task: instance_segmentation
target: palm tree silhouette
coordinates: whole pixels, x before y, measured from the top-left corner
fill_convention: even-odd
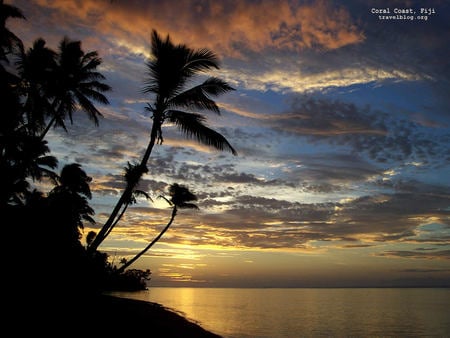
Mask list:
[[[67,116],[72,124],[72,116],[77,107],[86,112],[91,120],[98,126],[98,118],[102,116],[100,112],[94,105],[92,100],[105,104],[110,104],[107,98],[103,93],[111,90],[110,86],[101,81],[106,78],[95,69],[103,62],[96,51],[86,53],[82,50],[80,41],[73,41],[65,37],[60,43],[57,55],[57,66],[53,74],[52,85],[48,93],[53,99],[51,106],[51,118],[41,136],[42,140],[44,138],[51,127],[55,125],[60,126],[66,130],[64,121]]]
[[[169,204],[173,206],[171,217],[168,223],[156,237],[142,250],[131,259],[129,261],[125,261],[123,265],[117,270],[119,274],[124,271],[128,267],[132,264],[145,253],[159,240],[172,224],[179,208],[198,209],[198,205],[189,202],[193,201],[197,201],[197,197],[186,188],[175,183],[169,187],[169,195],[171,196],[170,200],[162,196]]]
[[[52,82],[56,77],[55,75],[57,67],[56,59],[57,53],[46,46],[46,40],[39,38],[34,41],[33,46],[26,51],[21,49],[19,57],[16,64],[21,80],[20,84],[25,97],[23,108],[26,119],[24,122],[31,134],[37,135],[41,134],[45,126],[45,118],[51,114],[52,108],[49,99]]]
[[[58,231],[61,235],[58,240],[63,243],[77,243],[81,237],[81,230],[84,229],[83,220],[87,221],[93,224],[95,223],[93,218],[94,212],[93,208],[89,206],[88,200],[92,197],[89,185],[91,179],[81,167],[79,163],[72,163],[64,166],[59,177],[59,185],[52,189],[48,196],[49,205],[53,213],[52,217],[56,223]]]
[[[40,180],[44,177],[48,177],[52,180],[55,181],[57,175],[50,169],[56,168],[58,161],[54,156],[47,155],[50,151],[45,140],[40,140],[38,137],[26,134],[23,127],[15,129],[8,133],[7,137],[2,138],[2,144],[0,156],[0,174],[1,182],[0,205],[4,206],[8,204],[15,205],[21,205],[26,197],[30,185],[28,179],[36,180]]]
[[[213,52],[207,49],[193,50],[182,44],[174,45],[168,36],[163,40],[153,29],[151,50],[152,57],[147,63],[148,77],[142,92],[154,94],[154,104],[148,104],[147,109],[152,115],[152,126],[149,143],[140,163],[142,175],[147,169],[147,163],[155,144],[163,144],[162,126],[166,122],[176,125],[181,132],[187,137],[196,139],[200,143],[222,150],[230,151],[233,155],[237,154],[235,150],[223,135],[211,129],[205,124],[207,118],[203,115],[190,110],[200,110],[209,111],[220,114],[220,110],[212,98],[233,90],[231,86],[221,79],[214,77],[208,77],[205,81],[190,88],[186,88],[189,81],[193,80],[195,76],[210,70],[219,68],[218,58]],[[116,219],[120,211],[130,198],[134,189],[134,185],[127,185],[109,217],[89,247],[92,250],[96,250],[117,223]]]
[[[105,235],[108,236],[112,229],[120,220],[124,214],[127,209],[129,205],[137,203],[137,197],[142,196],[148,200],[153,201],[149,194],[144,191],[135,188],[138,186],[138,185],[143,173],[142,171],[143,169],[139,164],[131,164],[129,161],[124,169],[124,178],[126,182],[127,186],[132,186],[133,190],[132,194],[129,200],[126,201],[120,213],[117,217],[113,225]],[[145,172],[146,172],[146,168],[144,168]]]

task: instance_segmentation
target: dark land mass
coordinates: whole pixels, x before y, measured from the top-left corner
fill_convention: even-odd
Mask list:
[[[102,295],[88,301],[78,302],[55,301],[50,298],[49,302],[41,298],[38,303],[32,302],[26,305],[15,303],[8,312],[5,319],[5,328],[9,333],[10,337],[96,337],[122,337],[126,338],[137,337],[174,338],[220,338],[222,337],[206,330],[196,323],[187,319],[181,315],[156,303],[145,301],[129,299],[108,295]]]
[[[144,301],[128,299],[104,295],[99,298],[99,308],[102,308],[109,317],[116,317],[122,321],[130,323],[128,333],[139,334],[144,337],[151,332],[153,337],[166,337],[170,338],[181,337],[216,338],[221,337],[204,329],[196,323],[188,320],[182,316],[164,307],[160,304]],[[115,332],[112,327],[111,334]]]

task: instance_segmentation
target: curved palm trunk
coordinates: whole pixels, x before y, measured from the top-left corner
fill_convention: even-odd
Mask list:
[[[98,247],[104,240],[111,229],[116,223],[115,221],[122,207],[130,197],[132,192],[132,186],[127,186],[118,201],[110,216],[96,236],[87,249],[90,251],[95,251]]]
[[[110,228],[105,234],[105,237],[107,237],[112,230],[112,229],[120,220],[124,214],[130,204],[129,200],[127,203],[125,203],[123,207],[121,212],[120,213],[117,217],[115,221]]]
[[[168,229],[172,223],[175,217],[177,212],[177,209],[176,204],[173,209],[170,221],[168,223],[165,227],[155,239],[151,242],[141,251],[137,254],[130,260],[128,261],[117,270],[118,273],[121,273],[138,259],[154,245],[162,236]]]
[[[123,214],[123,213],[119,215],[120,210],[124,204],[128,203],[135,188],[135,186],[127,185],[126,187],[109,217],[88,248],[91,252],[96,250],[99,246],[109,234]],[[142,167],[146,166],[151,153],[157,138],[158,131],[160,127],[154,120],[153,124],[149,143],[140,164]]]

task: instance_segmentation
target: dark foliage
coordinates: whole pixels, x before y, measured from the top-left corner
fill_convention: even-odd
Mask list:
[[[101,93],[110,90],[109,86],[101,82],[105,77],[95,70],[102,63],[96,52],[85,53],[81,48],[81,42],[63,38],[57,53],[47,47],[44,39],[38,38],[29,50],[25,51],[21,40],[6,27],[8,19],[25,19],[19,8],[0,2],[0,84],[2,111],[0,115],[0,210],[7,239],[11,245],[4,271],[8,272],[5,279],[7,286],[22,291],[14,304],[40,302],[39,295],[57,302],[61,291],[68,302],[86,300],[107,289],[145,289],[151,271],[131,270],[120,274],[108,261],[108,255],[99,251],[88,251],[81,242],[85,221],[94,224],[94,211],[89,204],[91,197],[90,185],[91,179],[77,162],[64,166],[59,174],[54,171],[58,165],[58,159],[50,155],[50,150],[44,137],[50,126],[59,125],[66,129],[65,119],[72,120],[72,115],[79,105],[97,125],[101,115],[91,100],[107,105],[109,100]],[[54,185],[48,193],[33,189],[33,182],[44,180]],[[92,241],[95,236],[89,233],[86,242]]]
[[[135,269],[129,269],[121,273],[114,268],[111,271],[105,287],[106,290],[132,291],[144,290],[147,289],[147,283],[150,279],[151,273],[149,269],[145,270]]]

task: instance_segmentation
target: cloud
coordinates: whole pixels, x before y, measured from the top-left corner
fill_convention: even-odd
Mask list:
[[[436,80],[444,80],[448,84],[450,72],[450,66],[446,60],[445,53],[449,51],[448,43],[449,39],[448,34],[441,34],[450,28],[447,14],[450,7],[448,3],[438,0],[427,1],[427,6],[435,8],[441,14],[431,17],[428,23],[417,21],[406,25],[395,23],[390,24],[379,20],[376,16],[364,15],[374,6],[382,7],[379,1],[361,2],[362,6],[358,7],[361,15],[367,19],[362,26],[367,38],[367,44],[355,47],[366,56],[368,61],[378,63],[382,60],[384,65],[411,73],[421,74],[425,77]],[[409,1],[409,8],[419,9],[424,6],[420,0]],[[386,48],[386,46],[395,46],[398,48]],[[404,5],[401,1],[399,6]]]
[[[412,243],[439,243],[439,238],[430,236],[424,238],[421,234],[420,227],[431,219],[448,225],[448,213],[441,207],[446,205],[448,198],[399,194],[369,196],[342,203],[326,203],[308,204],[254,196],[240,196],[226,202],[217,203],[227,207],[219,213],[205,212],[183,218],[182,224],[177,225],[179,233],[167,240],[171,243],[182,242],[189,238],[190,243],[251,248],[300,248],[313,247],[316,241],[353,242],[352,246],[365,247],[380,243],[392,243],[401,241]],[[211,199],[207,207],[211,207]]]
[[[51,131],[51,151],[66,162],[77,161],[94,177],[93,190],[99,224],[106,218],[124,186],[122,170],[126,163],[139,158],[148,142],[150,118],[142,113],[147,98],[139,93],[145,70],[145,59],[149,52],[149,35],[152,27],[191,47],[211,47],[223,60],[219,74],[240,90],[218,104],[227,113],[225,130],[221,119],[213,120],[212,126],[226,136],[238,150],[239,158],[232,158],[182,138],[173,126],[164,129],[165,143],[155,148],[149,163],[150,170],[139,187],[156,195],[164,191],[169,183],[177,182],[194,188],[200,208],[198,212],[180,211],[173,225],[161,241],[173,251],[154,250],[150,255],[173,258],[188,245],[199,248],[290,251],[306,253],[323,252],[331,248],[380,252],[381,257],[434,258],[448,259],[448,250],[434,249],[449,243],[448,187],[444,175],[432,185],[424,182],[435,174],[425,172],[432,168],[445,169],[448,164],[448,115],[449,53],[447,12],[436,2],[432,2],[440,12],[433,24],[390,24],[377,22],[367,11],[378,2],[352,0],[341,4],[325,1],[135,1],[39,1],[14,1],[25,12],[29,21],[16,26],[25,42],[42,35],[55,47],[63,35],[82,40],[85,50],[98,50],[104,59],[102,70],[113,87],[112,106],[100,108],[105,117],[98,128],[88,127],[85,117],[76,118],[68,133]],[[135,252],[166,224],[170,211],[166,206],[139,201],[126,214],[109,239],[106,249],[126,255]],[[389,106],[389,99],[407,107]],[[396,245],[407,246],[412,250],[399,250]],[[431,245],[430,251],[414,247]]]
[[[449,272],[450,270],[450,269],[441,269],[423,268],[412,268],[410,269],[405,269],[401,270],[401,272],[414,273],[432,273],[430,274],[436,273]]]
[[[98,50],[110,63],[110,67],[120,70],[127,63],[128,73],[139,75],[129,63],[130,54],[142,58],[149,55],[150,31],[155,28],[162,34],[170,34],[175,42],[181,42],[196,48],[210,48],[224,58],[223,77],[249,89],[303,92],[319,91],[332,87],[338,87],[377,82],[382,83],[388,80],[415,81],[426,80],[446,103],[445,89],[449,82],[450,68],[444,56],[448,54],[448,37],[440,32],[448,30],[448,22],[435,17],[433,23],[403,25],[380,22],[370,12],[371,5],[364,2],[352,1],[341,4],[322,0],[306,1],[244,1],[234,0],[225,2],[184,0],[177,2],[175,12],[173,4],[161,1],[84,1],[80,3],[70,0],[53,1],[39,0],[36,6],[26,1],[16,1],[32,21],[38,22],[44,37],[48,36],[52,46],[65,34],[81,40],[87,48]],[[36,31],[24,25],[21,29],[30,39]],[[435,5],[442,14],[449,7],[435,1]],[[397,48],[386,48],[388,44]]]
[[[200,210],[193,212],[186,210],[180,211],[172,228],[163,239],[164,243],[174,245],[191,245],[200,247],[235,248],[258,250],[286,250],[308,252],[316,252],[322,248],[318,243],[328,243],[327,247],[346,248],[364,248],[384,244],[404,242],[410,245],[425,244],[438,245],[448,243],[449,234],[448,193],[445,188],[418,183],[417,189],[408,188],[414,186],[414,182],[405,182],[399,186],[391,185],[383,188],[394,190],[390,193],[380,193],[368,186],[371,195],[348,199],[337,202],[303,203],[296,201],[299,187],[289,187],[292,200],[279,198],[275,192],[280,186],[275,185],[270,188],[270,196],[245,194],[264,184],[250,176],[239,183],[243,187],[217,184],[209,187],[201,173],[203,166],[197,164],[178,163],[174,162],[174,167],[179,167],[179,172],[170,170],[161,176],[165,180],[154,180],[155,175],[143,181],[142,186],[150,189],[164,191],[168,183],[182,179],[194,187],[199,198],[198,203]],[[112,238],[141,241],[156,235],[156,229],[166,223],[169,212],[166,207],[162,208],[139,204],[130,209],[123,221],[114,231]],[[214,175],[233,173],[234,166],[204,165],[204,174]],[[383,257],[405,254],[393,252],[384,252]],[[417,249],[417,256],[428,257],[423,250]],[[349,182],[355,180],[349,176]],[[364,174],[359,179],[363,181]]]
[[[278,58],[272,54],[260,56],[255,56],[261,61],[253,61],[249,70],[249,65],[236,62],[228,62],[222,72],[224,78],[231,83],[249,90],[255,90],[264,92],[268,91],[301,93],[322,92],[333,88],[348,87],[355,85],[371,84],[373,86],[392,80],[397,81],[418,81],[422,78],[419,74],[401,71],[396,71],[384,69],[381,63],[374,67],[362,64],[355,65],[352,55],[341,57],[327,62],[329,57],[314,53],[303,53],[299,55],[286,55]],[[276,61],[283,59],[282,63]],[[233,65],[233,70],[229,69]]]
[[[327,49],[334,49],[345,45],[362,41],[362,35],[352,23],[350,16],[346,10],[342,8],[335,10],[326,1],[315,1],[309,4],[298,2],[291,6],[288,2],[268,1],[254,3],[243,1],[233,1],[225,3],[204,2],[205,6],[197,6],[195,11],[186,10],[185,13],[191,13],[196,16],[184,20],[189,24],[200,19],[200,25],[197,25],[196,35],[203,41],[215,41],[214,50],[224,51],[228,54],[235,54],[236,46],[243,46],[254,51],[260,51],[264,48],[272,47],[292,49],[296,50],[306,48],[319,47]],[[182,6],[190,6],[188,2],[182,2]],[[202,38],[202,32],[206,32],[206,40]]]
[[[382,253],[377,254],[377,256],[397,258],[408,258],[419,259],[442,260],[442,259],[446,260],[450,259],[450,250],[442,250],[438,251],[438,250],[430,252],[405,251],[399,250],[394,250],[392,251],[386,251]],[[424,271],[419,271],[422,272]],[[428,272],[430,271],[425,271]]]
[[[148,39],[150,30],[154,28],[163,34],[170,33],[176,41],[185,41],[188,45],[207,47],[226,55],[239,55],[243,48],[258,51],[267,48],[277,48],[293,50],[300,50],[305,48],[336,49],[346,45],[358,43],[364,40],[364,35],[355,24],[347,9],[342,6],[335,6],[324,0],[308,1],[281,2],[274,0],[259,1],[255,2],[234,0],[225,2],[180,0],[176,3],[157,1],[84,1],[80,3],[69,0],[53,1],[39,0],[35,3],[44,8],[51,9],[49,20],[56,25],[58,18],[62,18],[76,27],[82,29],[88,25],[93,26],[104,34],[113,36],[118,45],[128,45],[131,50],[144,52],[142,42]],[[30,7],[19,1],[26,13]]]
[[[326,98],[318,98],[311,96],[302,95],[293,98],[291,108],[284,113],[275,115],[269,120],[261,120],[260,124],[269,126],[277,131],[307,138],[311,143],[323,142],[337,146],[350,146],[354,153],[364,153],[370,158],[379,162],[408,160],[428,162],[432,158],[444,158],[448,153],[448,142],[450,135],[447,131],[437,131],[433,128],[428,128],[403,118],[377,110],[373,110],[368,107],[359,107],[354,104]]]

